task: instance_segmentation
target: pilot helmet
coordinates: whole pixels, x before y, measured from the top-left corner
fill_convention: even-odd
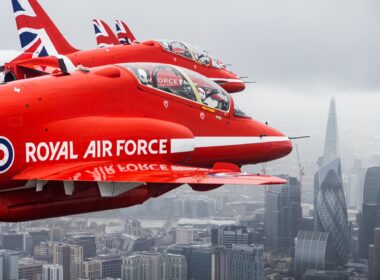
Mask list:
[[[200,96],[202,100],[205,100],[206,98],[206,93],[203,88],[199,87],[198,86],[198,91]]]
[[[166,50],[170,50],[170,46],[169,42],[165,41],[164,40],[163,45],[164,49]]]
[[[142,84],[146,85],[149,84],[149,76],[147,72],[146,71],[146,70],[140,68],[140,69],[137,70],[139,79],[140,80]]]

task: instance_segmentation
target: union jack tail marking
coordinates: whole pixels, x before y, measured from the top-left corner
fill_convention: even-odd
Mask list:
[[[118,39],[109,26],[102,20],[98,19],[94,19],[93,22],[97,43],[98,47],[103,48],[101,47],[106,47],[112,45],[119,45],[120,43]]]
[[[15,15],[16,23],[19,35],[21,46],[24,52],[20,57],[25,58],[32,58],[60,54],[69,54],[78,51],[70,45],[70,43],[66,40],[53,22],[40,5],[37,0],[12,0],[13,10]]]
[[[116,20],[116,26],[117,36],[121,44],[128,44],[128,45],[135,41],[136,41],[136,39],[132,32],[131,32],[129,28],[125,22],[121,20]]]

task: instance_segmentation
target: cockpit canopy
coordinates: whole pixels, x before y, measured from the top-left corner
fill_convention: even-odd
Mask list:
[[[193,71],[172,65],[152,63],[129,63],[127,64],[123,64],[138,80],[142,85],[152,87],[159,90],[202,104],[208,107],[226,112],[230,110],[231,99],[228,93],[216,83],[201,75]]]
[[[193,60],[198,63],[203,65],[210,66],[217,69],[225,69],[225,65],[219,60],[212,58],[207,51],[197,46],[192,45],[185,43],[181,41],[169,40],[157,40],[165,50],[187,58]]]

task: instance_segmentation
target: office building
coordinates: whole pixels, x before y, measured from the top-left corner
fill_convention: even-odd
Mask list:
[[[2,279],[17,280],[19,279],[19,253],[15,251],[4,250],[0,250],[0,264],[1,268],[0,270],[0,274],[2,277]]]
[[[249,233],[246,227],[242,226],[219,226],[221,227],[211,229],[211,239],[212,245],[217,246],[224,246],[227,248],[232,248],[233,243],[234,244],[243,244],[247,245],[251,243],[252,243],[253,234]]]
[[[376,280],[380,279],[380,228],[376,228],[374,231],[374,243],[369,246],[369,251],[368,270],[368,280]]]
[[[55,264],[44,264],[42,268],[42,280],[59,280],[64,279],[63,276],[63,268],[61,265]]]
[[[167,252],[171,254],[180,255],[184,256],[187,266],[187,277],[184,279],[201,280],[207,279],[222,280],[226,280],[227,274],[227,251],[225,247],[216,246],[212,247],[193,245],[181,245],[177,244],[175,245],[169,246]]]
[[[53,263],[61,265],[63,268],[63,280],[77,280],[82,274],[83,251],[83,247],[75,245],[71,245],[59,243],[53,243]]]
[[[122,280],[160,280],[164,279],[171,280],[187,280],[187,270],[186,261],[185,257],[181,255],[169,254],[163,254],[147,252],[143,252],[128,256],[123,259],[122,270]]]
[[[138,238],[137,236],[132,235],[124,233],[124,234],[121,235],[120,239],[121,247],[121,251],[124,253],[122,254],[126,254],[133,251],[134,245]]]
[[[194,239],[194,233],[195,229],[191,226],[188,226],[184,227],[178,227],[174,230],[176,230],[176,243],[179,244],[189,244],[193,243]]]
[[[24,232],[7,232],[2,235],[2,247],[4,250],[23,251],[25,251],[24,250],[26,246],[26,238],[27,238]]]
[[[19,260],[19,279],[32,280],[41,280],[42,278],[42,271],[43,263],[34,259],[30,258],[24,258]]]
[[[140,222],[134,219],[126,219],[124,222],[124,232],[127,234],[135,236],[140,237],[143,235],[143,230]]]
[[[83,248],[83,258],[92,258],[96,256],[96,246],[95,235],[91,233],[68,233],[67,236],[66,243],[71,245],[75,245],[82,246]]]
[[[53,259],[53,243],[51,242],[41,242],[40,244],[34,247],[34,258],[37,260],[45,261],[49,263],[52,263]]]
[[[265,227],[266,247],[273,250],[282,251],[288,251],[294,248],[294,240],[300,228],[302,220],[302,212],[300,196],[300,183],[296,178],[282,175],[281,177],[287,180],[288,184],[280,186],[269,186],[265,195]]]
[[[85,278],[91,280],[101,279],[102,277],[102,263],[98,260],[89,260],[83,262],[82,271],[82,278]]]
[[[369,255],[369,245],[374,243],[374,230],[376,227],[380,227],[380,167],[379,166],[375,167],[372,167],[367,170],[364,183],[362,213],[359,228],[359,257],[361,258],[368,259]]]
[[[138,280],[142,279],[141,272],[142,271],[141,266],[140,256],[138,255],[132,255],[124,258],[123,257],[122,270],[122,277],[120,277],[124,280]]]
[[[296,241],[294,264],[294,272],[296,279],[302,280],[303,274],[308,270],[313,270],[322,271],[332,269],[335,267],[337,261],[336,258],[335,250],[332,246],[332,241],[329,233],[324,232],[308,231],[300,231],[297,236]]]
[[[265,280],[264,265],[264,247],[261,245],[232,245],[232,249],[228,251],[227,256],[227,260],[228,280]]]
[[[30,234],[32,242],[32,250],[42,242],[48,242],[50,239],[51,232],[49,228],[27,228],[26,231]]]
[[[101,272],[102,278],[108,278],[106,277],[113,278],[119,278],[121,277],[121,273],[122,259],[120,255],[111,255],[103,254],[96,257],[96,258],[101,264]]]
[[[222,247],[201,247],[193,246],[192,249],[190,259],[190,279],[196,280],[213,279],[218,280],[222,280],[227,279],[227,255],[226,250]]]
[[[134,243],[133,250],[134,251],[152,251],[156,245],[157,241],[158,238],[155,236],[146,236],[138,238]]]
[[[171,254],[166,254],[162,256],[161,269],[163,272],[164,279],[173,280],[186,280],[187,278],[187,265],[185,257],[181,255]]]
[[[184,279],[191,279],[191,273],[192,269],[191,262],[192,245],[176,244],[168,247],[167,252],[169,254],[180,255],[184,256],[186,265],[187,265],[186,270],[186,278]]]

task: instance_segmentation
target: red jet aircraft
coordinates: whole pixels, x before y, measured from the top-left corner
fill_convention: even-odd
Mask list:
[[[239,168],[243,165],[271,161],[285,156],[292,151],[291,141],[277,130],[250,118],[237,108],[231,96],[217,84],[203,76],[187,69],[165,64],[143,63],[104,66],[61,73],[0,85],[0,220],[11,222],[31,220],[126,207],[139,204],[151,198],[159,196],[187,183],[196,191],[212,190],[226,184],[282,184],[287,182],[275,177],[242,173]]]
[[[5,82],[44,75],[57,72],[59,68],[57,58],[64,59],[67,65],[92,67],[129,62],[154,62],[172,64],[180,66],[197,72],[208,77],[218,83],[227,91],[231,93],[245,90],[245,84],[237,75],[227,70],[223,64],[213,58],[205,51],[177,41],[152,41],[105,47],[107,48],[79,51],[70,45],[40,5],[37,0],[12,0],[16,21],[21,43],[24,53],[4,67],[5,77]]]

